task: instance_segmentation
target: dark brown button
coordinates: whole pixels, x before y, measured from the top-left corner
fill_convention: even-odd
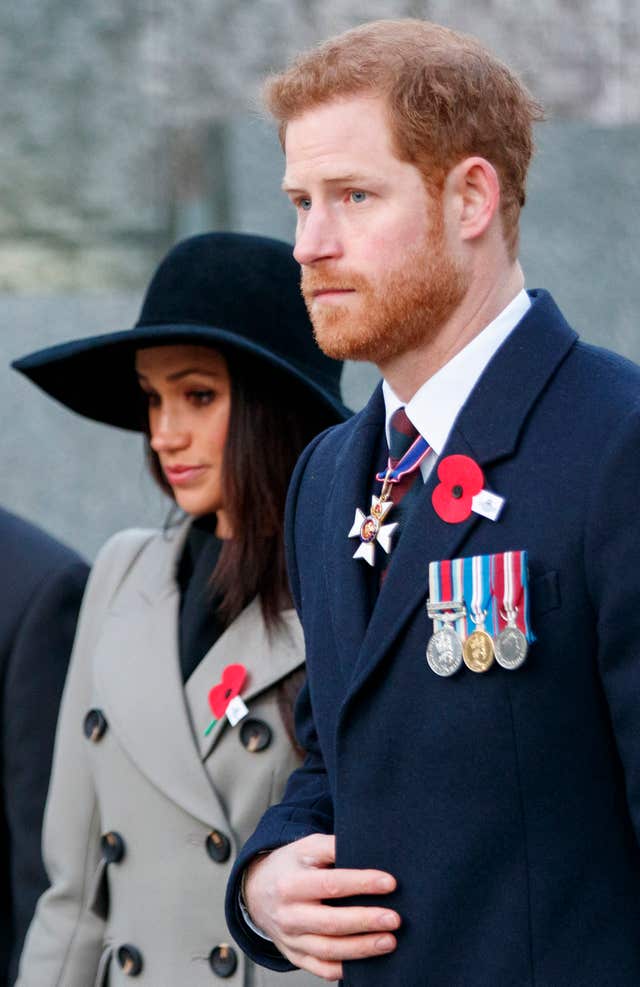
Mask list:
[[[108,864],[119,863],[125,855],[125,844],[123,838],[116,832],[108,832],[101,836],[101,849],[103,858]]]
[[[142,971],[143,965],[143,959],[139,950],[135,947],[129,944],[125,944],[118,948],[117,953],[118,963],[125,974],[129,976],[137,976]]]
[[[212,860],[218,863],[223,863],[229,858],[231,851],[231,847],[230,842],[226,835],[216,830],[212,830],[207,837],[206,842],[206,849]]]
[[[232,976],[237,968],[237,956],[235,950],[227,944],[221,944],[212,950],[209,957],[209,961],[211,968],[215,974],[222,978],[227,978]]]
[[[263,720],[253,718],[243,720],[240,730],[240,739],[242,744],[249,752],[254,753],[259,752],[269,747],[272,739],[272,732],[270,727]]]
[[[458,484],[453,487],[451,493],[452,491],[452,496],[456,499],[460,499],[463,494],[463,490],[462,486]]]
[[[83,728],[85,736],[90,740],[95,743],[99,741],[107,730],[107,721],[102,711],[98,709],[91,709],[86,715],[84,721]]]

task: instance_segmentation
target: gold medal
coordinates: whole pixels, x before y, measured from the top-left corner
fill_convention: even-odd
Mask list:
[[[491,666],[494,660],[494,648],[491,636],[485,631],[481,629],[477,629],[468,636],[463,645],[463,657],[465,665],[472,671],[479,673],[487,671]]]

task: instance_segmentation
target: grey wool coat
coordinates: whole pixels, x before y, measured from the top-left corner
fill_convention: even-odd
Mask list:
[[[304,661],[301,627],[293,610],[284,613],[284,626],[268,635],[256,600],[222,634],[183,686],[178,659],[179,594],[174,575],[189,527],[186,523],[171,532],[125,531],[109,541],[97,559],[85,596],[61,708],[44,829],[44,859],[52,886],[39,901],[21,960],[18,987],[118,987],[133,982],[159,987],[209,987],[222,982],[237,987],[319,987],[321,981],[305,973],[283,974],[254,967],[232,943],[223,917],[225,884],[239,848],[251,834],[265,809],[280,798],[288,775],[299,764],[278,712],[275,685]],[[212,716],[207,695],[229,663],[243,663],[250,674],[242,694],[250,714],[233,729],[225,717],[204,737]]]

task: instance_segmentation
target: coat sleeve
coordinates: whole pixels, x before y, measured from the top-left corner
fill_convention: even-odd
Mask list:
[[[312,703],[308,684],[304,685],[297,701],[295,713],[297,739],[306,753],[304,764],[291,775],[280,803],[269,808],[260,821],[257,828],[240,852],[229,879],[226,898],[226,914],[228,927],[237,943],[253,961],[272,970],[283,971],[295,969],[270,941],[258,936],[245,922],[240,906],[240,895],[244,870],[255,856],[316,833],[331,834],[333,830],[333,806],[326,770],[315,727]],[[295,518],[301,484],[307,464],[323,433],[307,449],[296,467],[289,490],[285,523],[288,570],[294,604],[304,627],[295,543]]]
[[[91,573],[82,607],[61,704],[54,749],[52,774],[45,812],[43,836],[43,856],[50,886],[40,899],[26,938],[16,987],[86,987],[94,983],[103,946],[104,921],[89,908],[100,863],[100,818],[89,756],[89,744],[83,733],[83,717],[91,706],[92,688],[92,654],[113,589],[123,570],[123,546],[128,547],[122,535],[111,540],[101,552]]]
[[[89,569],[81,560],[49,572],[37,586],[22,617],[8,657],[3,690],[2,726],[3,776],[5,780],[4,806],[10,851],[9,864],[13,934],[13,948],[8,980],[13,983],[23,942],[38,899],[48,884],[42,861],[40,839],[45,801],[50,777],[53,742],[59,705],[73,643],[78,613]]]
[[[599,468],[592,487],[591,508],[586,527],[585,548],[585,563],[592,603],[596,617],[598,657],[600,672],[610,711],[612,724],[624,771],[628,805],[637,840],[640,844],[640,492],[640,408],[635,408],[616,428],[600,458]]]

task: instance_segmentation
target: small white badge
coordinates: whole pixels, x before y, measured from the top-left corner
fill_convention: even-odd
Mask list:
[[[226,711],[226,717],[233,728],[247,715],[249,711],[246,705],[240,696],[236,696],[228,705]]]
[[[472,498],[472,511],[492,521],[496,521],[498,519],[505,502],[505,499],[496,494],[486,490],[482,490]]]

